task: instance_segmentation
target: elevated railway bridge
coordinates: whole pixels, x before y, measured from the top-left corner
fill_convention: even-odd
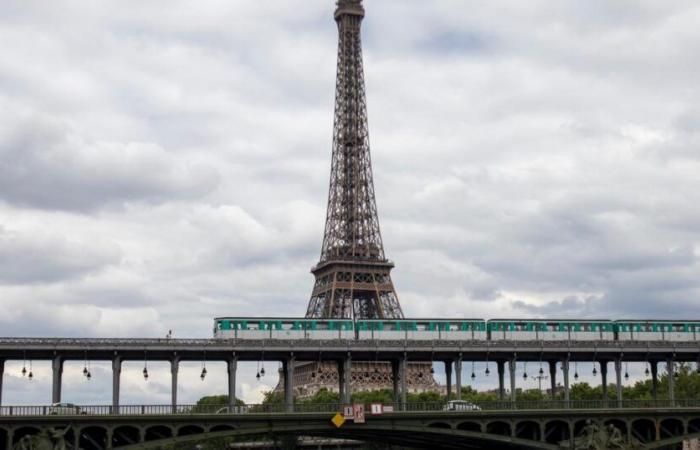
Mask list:
[[[195,441],[212,437],[247,439],[252,437],[285,434],[347,438],[436,448],[581,448],[587,441],[612,439],[614,449],[621,441],[630,448],[669,448],[700,433],[700,403],[675,398],[673,376],[669,376],[667,401],[658,398],[658,363],[662,361],[671,372],[676,362],[697,362],[700,358],[698,342],[549,341],[393,341],[351,340],[131,339],[1,338],[0,343],[0,381],[6,360],[50,360],[52,369],[52,403],[61,403],[63,364],[69,360],[112,361],[112,401],[109,406],[81,408],[85,414],[51,414],[52,407],[0,406],[0,449],[33,450],[42,442],[61,440],[66,447],[96,450],[158,446],[166,443]],[[292,382],[298,362],[332,361],[338,363],[341,402],[351,403],[350,370],[354,361],[389,361],[394,371],[395,412],[368,417],[365,424],[348,423],[337,429],[329,420],[339,405],[320,410],[294,403]],[[450,398],[460,398],[463,362],[495,362],[498,368],[499,390],[502,401],[482,406],[478,411],[444,412],[441,405],[413,405],[406,402],[406,369],[408,361],[445,363]],[[211,361],[224,361],[227,365],[230,404],[213,411],[177,404],[179,362],[204,360]],[[123,361],[169,361],[172,377],[171,404],[159,407],[121,405],[119,393],[122,362]],[[285,381],[285,402],[273,408],[253,405],[243,411],[235,406],[236,374],[239,361],[282,361]],[[612,366],[617,399],[603,403],[580,403],[569,399],[569,364],[573,362],[594,362],[601,376],[603,388],[607,389],[608,368]],[[564,400],[545,403],[524,403],[517,400],[515,366],[518,361],[548,362],[553,393],[562,388]],[[626,361],[649,362],[654,394],[649,402],[630,402],[622,396],[622,364]],[[504,385],[506,371],[510,372],[510,390]]]

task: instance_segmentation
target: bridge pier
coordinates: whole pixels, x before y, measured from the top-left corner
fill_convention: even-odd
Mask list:
[[[501,401],[505,400],[505,387],[504,383],[505,367],[505,361],[501,360],[497,360],[497,367],[499,386],[499,398]]]
[[[652,397],[655,402],[658,400],[658,361],[650,361],[649,363],[650,365],[652,381]]]
[[[14,441],[13,443],[14,437],[14,428],[8,428],[7,430],[6,443],[6,447],[4,447],[8,450],[11,450],[14,446]]]
[[[122,360],[121,356],[115,355],[112,361],[112,406],[113,414],[119,414],[120,394],[120,378],[122,367]]]
[[[456,399],[461,401],[462,378],[462,370],[463,372],[462,363],[462,357],[461,353],[455,361],[455,383]]]
[[[405,351],[400,362],[400,371],[401,393],[401,410],[405,411],[407,402],[407,356]]]
[[[446,378],[446,388],[447,400],[451,400],[452,388],[452,361],[450,360],[445,360],[444,362]]]
[[[515,403],[517,399],[516,388],[516,358],[514,357],[508,361],[509,363],[510,384],[511,392],[511,401]]]
[[[675,396],[675,389],[674,383],[675,385],[674,372],[674,359],[670,357],[667,361],[667,367],[668,389],[668,393],[669,399],[671,406],[674,406]]]
[[[293,389],[294,383],[294,374],[295,358],[293,354],[289,358],[283,361],[284,383],[284,388],[285,408],[287,412],[294,412],[294,393]],[[343,389],[347,375],[343,373],[345,370],[345,364],[342,364],[343,368],[342,372],[339,364],[339,375],[341,390],[341,395],[348,395]],[[340,401],[344,400],[342,396]]]
[[[568,355],[562,362],[562,366],[564,387],[564,395],[565,407],[568,408],[570,403],[570,388],[569,369],[569,365],[570,359]]]
[[[4,373],[5,361],[4,359],[0,359],[0,406],[2,406],[2,399],[3,383]]]
[[[601,383],[603,400],[607,405],[608,395],[608,382],[607,378],[608,372],[608,360],[601,360],[599,364],[600,364]]]
[[[392,370],[392,380],[393,384],[394,402],[396,404],[400,403],[400,390],[399,383],[400,363],[397,359],[391,362]]]
[[[52,403],[61,403],[62,372],[63,374],[63,363],[64,361],[62,355],[55,355],[52,361]]]
[[[617,403],[618,407],[622,407],[623,398],[622,381],[622,362],[621,357],[617,357],[614,362],[615,366],[616,378],[616,389]]]
[[[229,411],[233,412],[236,405],[236,399],[235,395],[236,391],[236,382],[237,364],[238,360],[235,356],[227,360],[228,383],[229,405]]]
[[[178,381],[179,363],[180,359],[178,356],[174,356],[170,361],[171,365],[171,400],[172,410],[174,414],[176,412],[177,404],[177,389]]]
[[[549,370],[550,378],[550,383],[551,391],[550,393],[552,400],[556,400],[557,383],[556,382],[556,373],[557,375],[556,361],[548,361]]]

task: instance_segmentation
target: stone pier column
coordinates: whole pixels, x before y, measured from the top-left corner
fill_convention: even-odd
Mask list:
[[[658,361],[650,361],[650,366],[652,381],[652,397],[655,402],[658,400]]]
[[[234,412],[236,404],[236,382],[237,366],[238,360],[235,356],[227,360],[228,385],[229,405],[229,412]]]
[[[52,403],[61,403],[62,376],[63,370],[63,365],[64,361],[62,355],[55,355],[52,361]]]
[[[171,404],[173,413],[177,412],[176,411],[177,403],[177,398],[178,378],[180,357],[176,356],[170,360],[171,366]]]
[[[452,361],[447,359],[444,363],[446,379],[446,388],[447,400],[450,400],[452,395]]]
[[[556,382],[557,369],[556,367],[557,361],[548,361],[549,370],[550,378],[550,388],[551,392],[550,393],[552,400],[556,400],[557,383]]]
[[[514,404],[517,400],[516,385],[516,361],[515,357],[509,360],[510,387],[511,389],[511,400]]]
[[[283,369],[285,378],[284,383],[285,408],[287,412],[294,412],[294,380],[295,358],[293,353],[287,360],[283,361]]]
[[[499,398],[501,401],[505,400],[505,385],[504,381],[505,369],[505,361],[499,360],[497,363],[497,367],[499,386]]]
[[[623,398],[622,381],[622,361],[621,357],[617,357],[614,362],[616,375],[617,406],[622,407]]]
[[[668,390],[668,394],[670,406],[674,406],[675,398],[675,394],[674,390],[675,388],[674,383],[675,385],[674,370],[674,358],[668,358],[667,363]]]
[[[462,364],[462,356],[461,353],[455,361],[455,383],[456,399],[461,401],[462,379],[462,373],[463,369]]]
[[[112,360],[112,410],[113,414],[119,414],[120,394],[120,378],[122,367],[122,357],[118,355],[115,355]]]

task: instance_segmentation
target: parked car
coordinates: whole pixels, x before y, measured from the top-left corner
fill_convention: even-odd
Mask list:
[[[470,402],[463,400],[449,400],[443,408],[443,411],[477,411],[482,409],[480,407]]]
[[[214,413],[219,414],[247,414],[249,409],[248,406],[242,405],[238,405],[232,407],[226,406],[219,409]]]
[[[48,413],[50,415],[74,415],[87,414],[80,407],[74,404],[70,403],[55,403],[50,406]]]

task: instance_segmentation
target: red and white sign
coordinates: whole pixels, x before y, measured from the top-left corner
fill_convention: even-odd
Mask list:
[[[347,420],[352,420],[354,417],[354,410],[353,405],[344,405],[343,408],[343,417]]]
[[[364,405],[362,404],[353,404],[354,421],[356,424],[361,423],[365,423],[365,418]]]
[[[381,415],[383,412],[383,405],[380,403],[372,403],[371,406],[371,414],[374,415]]]

